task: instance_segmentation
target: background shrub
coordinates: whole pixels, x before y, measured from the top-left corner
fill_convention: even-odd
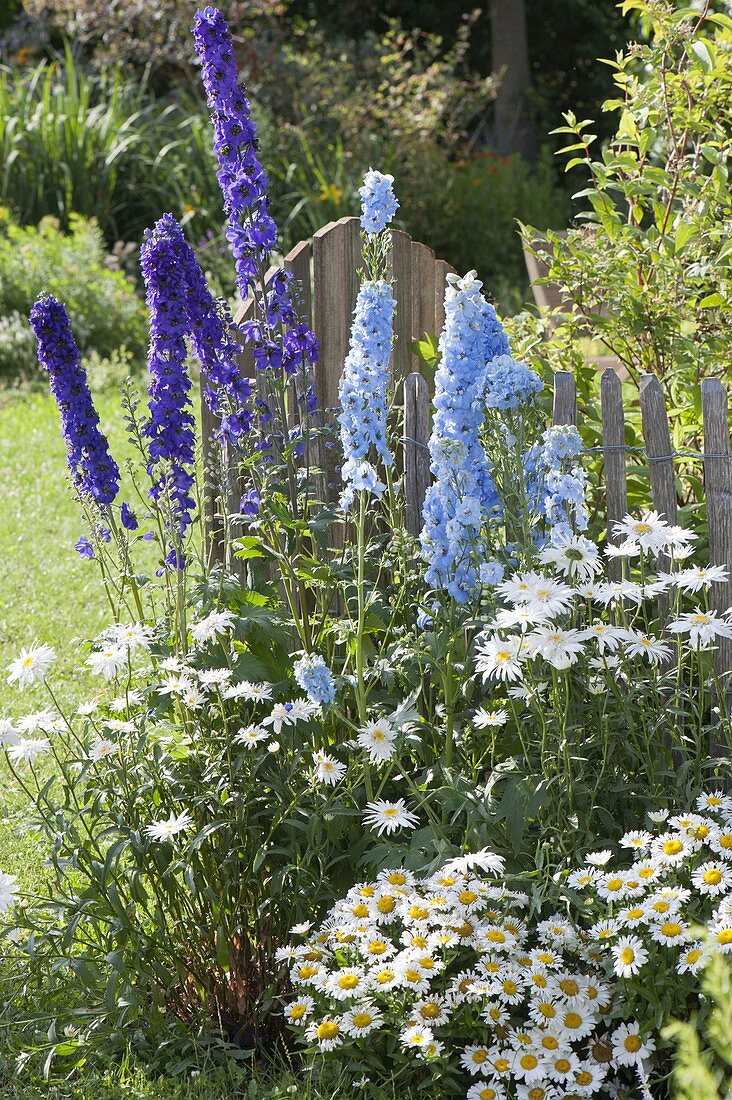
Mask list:
[[[36,227],[21,227],[12,220],[7,210],[0,208],[0,314],[11,316],[4,330],[6,339],[0,339],[0,370],[4,373],[17,368],[17,356],[25,354],[28,343],[25,332],[12,342],[7,334],[19,333],[22,327],[15,314],[26,320],[33,301],[40,295],[49,291],[66,302],[80,349],[84,353],[94,349],[102,356],[110,356],[123,344],[138,358],[145,354],[147,325],[144,307],[131,282],[119,271],[112,271],[106,266],[104,241],[96,223],[74,214],[70,216],[71,232],[65,236],[57,220],[47,217]]]

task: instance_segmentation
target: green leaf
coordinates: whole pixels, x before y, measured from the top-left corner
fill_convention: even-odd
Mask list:
[[[704,309],[708,309],[726,305],[726,300],[719,292],[714,292],[703,298],[699,303],[699,308]]]

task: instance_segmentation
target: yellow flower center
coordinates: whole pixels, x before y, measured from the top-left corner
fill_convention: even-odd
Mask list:
[[[542,1038],[541,1043],[542,1047],[547,1050],[556,1050],[559,1045],[558,1040],[552,1035],[547,1035]]]
[[[353,1019],[353,1023],[356,1028],[364,1028],[369,1026],[373,1021],[373,1016],[367,1012],[363,1011],[354,1014]]]
[[[471,1059],[474,1064],[480,1065],[486,1062],[488,1055],[486,1050],[481,1048],[481,1049],[476,1050],[471,1054]]]
[[[615,877],[609,880],[606,885],[606,889],[610,892],[616,892],[623,888],[623,879]]]
[[[556,1015],[556,1010],[555,1006],[545,1001],[538,1006],[540,1014],[547,1019],[553,1019]]]
[[[381,940],[377,940],[369,943],[368,948],[369,953],[377,956],[384,954],[387,950],[387,944]]]
[[[575,1079],[576,1083],[580,1086],[585,1086],[591,1084],[593,1078],[591,1073],[587,1071],[581,1071],[575,1074]]]
[[[518,990],[518,985],[513,981],[507,978],[502,984],[503,991],[510,996],[515,994]]]
[[[301,966],[298,971],[298,975],[301,979],[306,980],[312,977],[318,973],[318,968],[313,966]]]
[[[492,929],[486,934],[486,939],[495,943],[506,943],[506,937],[504,933],[498,929]]]
[[[421,979],[420,971],[413,969],[409,969],[404,972],[405,979],[409,982],[412,983],[419,983]]]
[[[377,905],[378,911],[382,914],[387,914],[392,912],[395,906],[395,899],[389,895],[385,895],[378,900]]]
[[[722,946],[729,945],[732,941],[732,929],[723,929],[717,933],[716,938],[718,943]]]
[[[670,839],[665,841],[662,847],[665,855],[675,855],[679,853],[683,850],[683,843],[678,839]]]
[[[631,1034],[624,1039],[624,1046],[626,1050],[632,1053],[638,1052],[642,1046],[642,1042],[639,1036],[634,1034]]]
[[[583,1021],[582,1016],[577,1013],[569,1012],[564,1016],[564,1025],[569,1029],[574,1030],[581,1027]]]
[[[665,922],[662,926],[661,931],[666,938],[673,939],[682,933],[682,926],[676,922]]]
[[[505,1058],[500,1057],[495,1060],[493,1064],[496,1071],[502,1074],[508,1072],[509,1068],[509,1061]]]
[[[732,849],[732,834],[722,834],[719,839],[719,843],[720,847],[726,850]]]
[[[339,1026],[337,1022],[333,1021],[323,1021],[317,1028],[317,1037],[321,1040],[330,1040],[335,1038],[339,1033]]]
[[[352,914],[358,918],[364,918],[368,916],[369,910],[367,905],[363,903],[359,903],[352,907]]]
[[[395,975],[393,971],[386,969],[379,972],[376,977],[377,984],[384,985],[394,980]]]
[[[705,871],[703,875],[703,880],[706,885],[717,885],[721,882],[723,877],[721,872],[716,868],[710,868]]]
[[[695,948],[688,952],[685,957],[685,961],[690,965],[694,965],[698,961],[702,954],[701,949]]]
[[[567,1059],[563,1058],[558,1058],[554,1064],[556,1071],[560,1073],[564,1073],[568,1072],[571,1067],[571,1063]]]
[[[563,979],[558,983],[563,992],[568,996],[576,996],[579,991],[579,985],[574,979]]]
[[[424,907],[417,905],[410,906],[409,913],[410,917],[416,920],[425,920],[429,915],[429,911]]]
[[[307,1006],[303,1004],[296,1004],[291,1006],[290,1011],[290,1018],[293,1020],[298,1020],[303,1018],[307,1010]]]
[[[387,876],[387,881],[392,885],[396,885],[400,886],[405,884],[407,880],[405,875],[402,872],[394,871]]]
[[[356,974],[345,974],[338,978],[338,985],[341,989],[348,990],[354,989],[359,985],[360,979]]]
[[[522,1056],[519,1061],[522,1068],[526,1070],[533,1070],[538,1064],[538,1059],[533,1054],[527,1053]]]
[[[422,1018],[429,1020],[437,1019],[440,1015],[441,1009],[438,1004],[431,1002],[421,1006],[419,1011]]]
[[[635,958],[635,953],[633,949],[629,947],[627,947],[622,950],[621,955],[621,960],[623,964],[627,965],[633,962]]]
[[[466,889],[461,892],[458,896],[460,903],[464,905],[468,905],[478,900],[479,895],[473,891]]]

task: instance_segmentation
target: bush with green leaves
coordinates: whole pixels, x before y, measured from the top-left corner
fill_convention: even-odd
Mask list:
[[[7,209],[0,208],[0,311],[6,318],[0,337],[0,371],[11,378],[21,371],[32,377],[28,355],[33,346],[26,320],[31,304],[42,293],[51,292],[64,297],[73,318],[82,352],[96,351],[100,356],[113,356],[123,344],[139,360],[143,356],[146,343],[145,310],[134,285],[120,272],[111,270],[106,262],[106,251],[100,228],[93,222],[72,214],[70,233],[64,234],[55,218],[47,217],[34,227],[17,225]]]
[[[730,303],[732,262],[729,229],[732,207],[729,184],[730,139],[732,135],[732,18],[729,14],[678,7],[675,3],[628,0],[621,7],[647,22],[648,42],[634,44],[612,63],[617,93],[602,109],[616,117],[615,135],[607,146],[595,153],[592,123],[569,114],[558,132],[566,136],[567,170],[584,173],[587,181],[575,195],[587,208],[584,226],[572,227],[565,239],[549,232],[547,247],[538,250],[548,264],[548,281],[558,285],[570,306],[553,320],[586,329],[623,363],[634,382],[643,371],[657,375],[672,403],[690,407],[701,378],[729,373],[732,335]],[[563,330],[557,333],[558,358],[571,343]],[[534,241],[542,225],[524,230],[527,241]]]
[[[665,1037],[676,1044],[675,1064],[670,1084],[672,1100],[727,1100],[732,1093],[732,975],[729,960],[718,956],[711,959],[704,971],[702,982],[704,997],[701,1011],[689,1020],[679,1019],[677,1010],[671,1013],[677,1019],[666,1027]]]

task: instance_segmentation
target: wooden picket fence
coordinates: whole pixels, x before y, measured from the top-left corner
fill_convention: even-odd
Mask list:
[[[427,247],[400,230],[392,230],[391,271],[396,302],[394,329],[396,337],[392,366],[403,408],[402,464],[408,528],[416,536],[422,525],[422,506],[430,478],[428,445],[431,415],[430,380],[421,372],[421,361],[412,355],[410,343],[426,333],[439,334],[444,324],[444,297],[447,273],[454,270]],[[331,418],[338,404],[338,386],[348,348],[351,319],[357,295],[360,260],[359,220],[353,216],[327,225],[310,240],[301,242],[285,257],[284,266],[300,281],[300,315],[310,323],[319,341],[320,355],[316,370],[316,388],[320,408]],[[703,449],[698,457],[704,473],[710,563],[732,568],[732,474],[727,393],[720,380],[707,378],[701,384]],[[677,497],[674,468],[675,458],[662,388],[654,375],[640,377],[639,400],[652,506],[672,524],[677,523]],[[602,447],[608,530],[627,513],[625,420],[620,377],[608,366],[601,378]],[[553,424],[577,424],[577,407],[574,377],[565,371],[554,374]],[[716,663],[720,674],[732,673],[732,639],[717,639]],[[213,454],[215,422],[205,406],[203,412],[204,456]],[[720,611],[732,606],[732,581],[714,585],[715,604]],[[238,512],[239,487],[235,483],[227,489],[228,504],[214,501],[211,510]],[[256,374],[250,354],[242,352],[242,371],[253,378]],[[241,321],[249,318],[252,302],[246,302],[234,320]],[[610,576],[619,576],[620,562],[609,561]],[[221,547],[214,546],[213,559],[221,555]]]

